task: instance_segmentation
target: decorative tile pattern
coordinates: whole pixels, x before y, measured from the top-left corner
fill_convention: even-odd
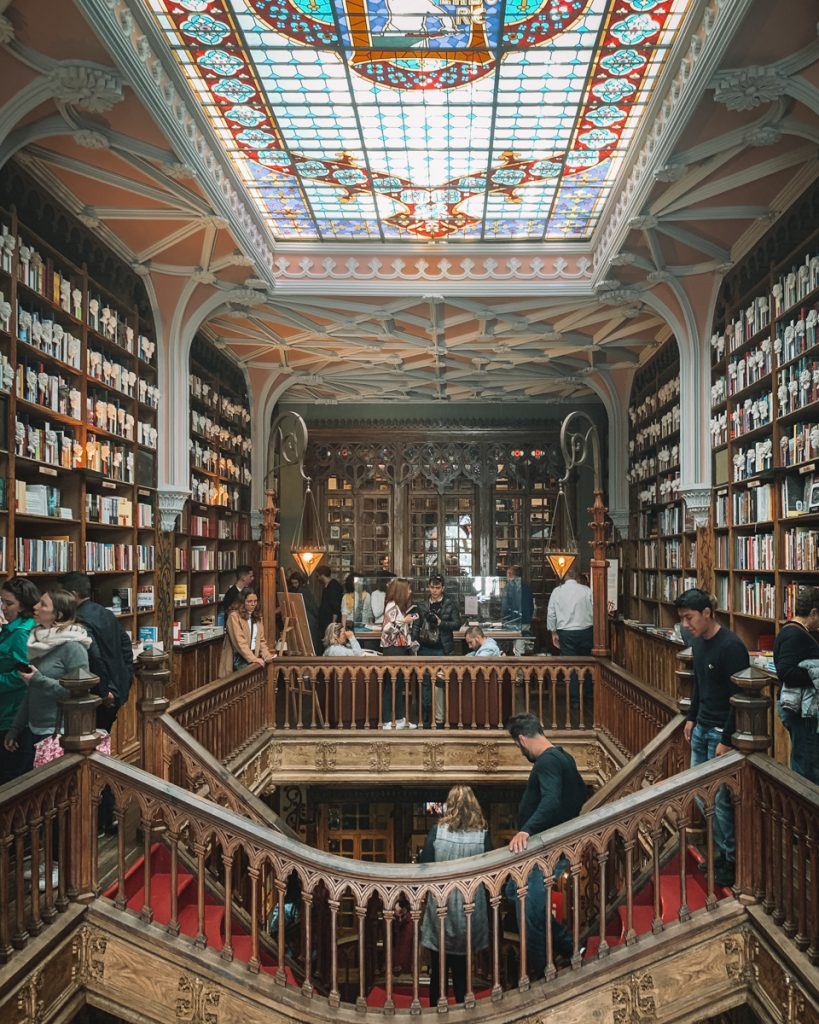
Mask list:
[[[346,0],[145,0],[221,141],[278,240],[421,240],[500,241],[578,240],[590,237],[645,109],[647,99],[691,0]]]

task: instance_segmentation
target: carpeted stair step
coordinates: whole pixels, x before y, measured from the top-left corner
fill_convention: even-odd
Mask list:
[[[218,904],[206,902],[204,908],[204,931],[208,947],[220,950],[223,945],[223,934],[222,929],[224,918],[224,907]],[[188,904],[180,910],[178,919],[179,921],[180,933],[193,937],[198,934],[198,908],[196,902]]]

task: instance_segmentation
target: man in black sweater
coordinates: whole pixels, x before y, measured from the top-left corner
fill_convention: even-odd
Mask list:
[[[96,727],[111,733],[119,710],[128,700],[133,673],[133,650],[131,640],[113,613],[91,599],[91,581],[87,575],[75,572],[67,574],[61,581],[64,588],[77,597],[76,620],[84,626],[92,640],[89,656],[89,670],[100,678],[99,694],[103,703],[97,708]],[[99,814],[100,829],[112,830],[114,822],[114,801],[110,788],[106,786],[102,795]]]
[[[518,831],[509,844],[509,849],[517,854],[526,850],[531,835],[542,832],[578,816],[589,794],[574,760],[563,748],[553,744],[546,738],[541,721],[532,713],[522,713],[514,716],[507,724],[508,731],[527,760],[533,765],[518,811]],[[526,905],[527,969],[531,978],[543,977],[546,965],[545,919],[546,915],[546,890],[544,876],[539,868],[534,868],[528,878]],[[554,956],[570,958],[573,952],[573,945],[569,928],[550,914]],[[510,880],[506,891],[519,916],[518,896],[514,882]],[[570,866],[562,858],[556,866],[556,878]]]
[[[793,706],[785,706],[782,691],[778,703],[778,713],[791,738],[791,769],[814,783],[819,784],[819,736],[815,717],[802,717],[802,692],[814,689],[808,670],[799,666],[803,661],[819,659],[819,644],[815,635],[819,628],[819,587],[801,587],[798,593],[792,619],[782,627],[776,638],[774,646],[774,662],[781,687],[795,692]]]
[[[715,600],[709,592],[699,588],[690,588],[678,596],[675,603],[681,623],[691,636],[694,674],[694,691],[683,735],[691,747],[691,767],[695,766],[729,751],[735,726],[735,712],[729,698],[739,690],[730,678],[749,666],[748,650],[738,636],[715,620]],[[734,885],[736,850],[733,805],[724,785],[717,793],[713,823],[714,841],[720,852],[715,866],[715,881],[720,886]]]

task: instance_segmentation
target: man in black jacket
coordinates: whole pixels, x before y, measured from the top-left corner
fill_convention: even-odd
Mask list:
[[[323,588],[318,611],[318,627],[319,635],[323,637],[328,625],[334,621],[340,621],[343,590],[338,580],[334,579],[330,567],[322,564],[316,571],[316,578]]]
[[[419,607],[419,614],[412,627],[412,638],[419,642],[418,657],[433,657],[452,655],[454,650],[454,632],[461,627],[461,617],[455,602],[445,594],[445,582],[443,576],[437,574],[430,577],[428,584],[428,603]],[[431,674],[428,669],[424,673],[422,692],[422,715],[424,726],[429,727],[431,723],[432,699]],[[443,728],[445,717],[443,681],[436,682],[435,703],[435,723]]]
[[[530,836],[578,817],[589,794],[573,757],[561,747],[552,744],[545,735],[541,722],[533,713],[521,713],[510,719],[506,726],[513,739],[532,767],[518,810],[518,831],[510,841],[508,849],[518,854],[527,849]],[[540,868],[533,868],[528,878],[526,905],[527,967],[529,977],[541,978],[546,966],[546,943],[545,939],[546,897],[545,879]],[[554,956],[569,959],[573,952],[573,942],[568,927],[550,915]],[[519,916],[517,888],[511,879],[506,890]],[[555,878],[564,873],[569,867],[568,861],[561,857],[555,868]]]
[[[813,688],[810,675],[800,662],[819,659],[819,644],[815,635],[819,629],[819,587],[801,587],[798,592],[792,619],[782,627],[776,638],[774,646],[774,663],[781,686],[795,692]],[[781,691],[778,706],[779,715],[791,738],[791,769],[814,783],[819,784],[819,737],[816,718],[803,717],[801,713],[801,699],[799,708],[783,706]]]
[[[62,578],[62,586],[77,597],[76,620],[85,627],[93,642],[89,652],[89,668],[100,680],[99,694],[103,702],[97,709],[96,726],[108,733],[112,731],[119,709],[127,702],[133,674],[133,651],[130,638],[112,612],[91,599],[91,582],[89,576],[79,573],[71,573]],[[109,829],[113,826],[113,796],[107,786],[103,793],[100,806],[100,828]]]

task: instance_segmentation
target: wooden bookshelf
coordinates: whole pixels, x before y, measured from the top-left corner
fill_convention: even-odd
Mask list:
[[[0,449],[2,543],[0,547],[0,570],[5,575],[24,574],[43,584],[72,569],[92,575],[94,600],[112,609],[135,641],[142,624],[153,624],[153,606],[138,609],[140,588],[153,590],[156,517],[156,464],[158,391],[155,348],[151,325],[141,320],[137,310],[90,277],[85,266],[79,266],[22,223],[14,209],[0,210]]]
[[[192,348],[190,364],[191,385],[189,442],[192,494],[183,511],[175,537],[174,564],[174,617],[183,635],[217,625],[219,602],[234,579],[236,565],[254,562],[256,545],[251,544],[250,517],[250,481],[251,421],[249,403],[243,378],[238,367],[205,338],[197,337]]]
[[[730,612],[729,623],[751,649],[770,649],[775,632],[790,613],[798,586],[819,583],[819,486],[819,402],[819,231],[775,266],[765,280],[727,308],[712,337],[712,399],[711,428],[714,488],[713,497],[716,566],[715,585],[720,607]]]
[[[670,628],[679,620],[673,602],[681,592],[696,582],[696,532],[680,495],[680,434],[679,355],[676,342],[672,337],[635,375],[629,409],[629,449],[630,521],[625,592],[628,596],[627,615],[639,621]]]

